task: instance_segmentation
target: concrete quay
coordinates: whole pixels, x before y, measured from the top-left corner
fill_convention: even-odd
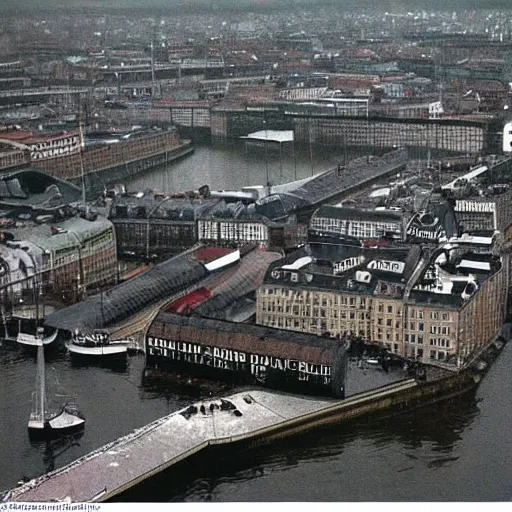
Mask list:
[[[343,400],[309,398],[258,389],[239,392],[223,398],[206,399],[158,420],[116,441],[106,445],[64,467],[30,481],[11,491],[7,497],[8,501],[27,502],[89,502],[109,500],[186,458],[213,445],[240,443],[255,445],[324,424],[346,420],[368,413],[393,408],[394,412],[457,395],[474,387],[478,381],[472,372],[462,372],[457,375],[431,382],[419,382],[413,379],[402,380],[370,391],[359,393]]]

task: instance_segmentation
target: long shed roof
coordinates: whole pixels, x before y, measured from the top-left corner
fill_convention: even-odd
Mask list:
[[[207,266],[210,254],[207,249],[198,249],[197,247],[163,262],[144,273],[130,280],[118,285],[109,291],[89,297],[81,302],[56,312],[46,318],[45,324],[52,327],[73,332],[77,329],[83,334],[92,332],[112,326],[139,312],[143,309],[196,283],[208,275]],[[215,253],[215,257],[224,255]]]

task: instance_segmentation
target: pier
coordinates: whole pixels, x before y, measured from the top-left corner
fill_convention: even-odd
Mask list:
[[[160,419],[118,440],[104,446],[66,466],[30,481],[8,493],[8,501],[37,502],[59,501],[72,502],[107,501],[123,493],[173,465],[213,445],[258,444],[299,432],[324,424],[346,420],[369,413],[391,409],[398,411],[406,407],[421,405],[459,394],[476,386],[473,372],[467,371],[453,376],[429,382],[419,382],[413,379],[402,380],[365,392],[361,392],[343,400],[308,398],[260,389],[252,389],[231,394],[223,398],[212,398],[201,401]]]

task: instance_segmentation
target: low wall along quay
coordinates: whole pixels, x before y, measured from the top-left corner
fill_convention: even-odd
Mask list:
[[[82,162],[83,165],[87,192],[91,194],[102,193],[104,185],[122,182],[136,175],[154,167],[167,164],[192,152],[194,148],[189,140],[181,140],[177,132],[171,131],[164,131],[108,145],[95,146],[87,149],[83,152],[82,161],[79,153],[37,161],[35,166],[55,177],[68,180],[81,186]]]

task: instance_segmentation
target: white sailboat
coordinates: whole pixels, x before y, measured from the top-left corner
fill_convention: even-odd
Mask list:
[[[84,429],[85,420],[81,415],[65,406],[56,412],[49,409],[47,404],[46,391],[45,364],[43,340],[39,333],[36,335],[37,351],[37,366],[35,400],[34,408],[30,415],[28,426],[29,436],[48,437],[54,437]]]

